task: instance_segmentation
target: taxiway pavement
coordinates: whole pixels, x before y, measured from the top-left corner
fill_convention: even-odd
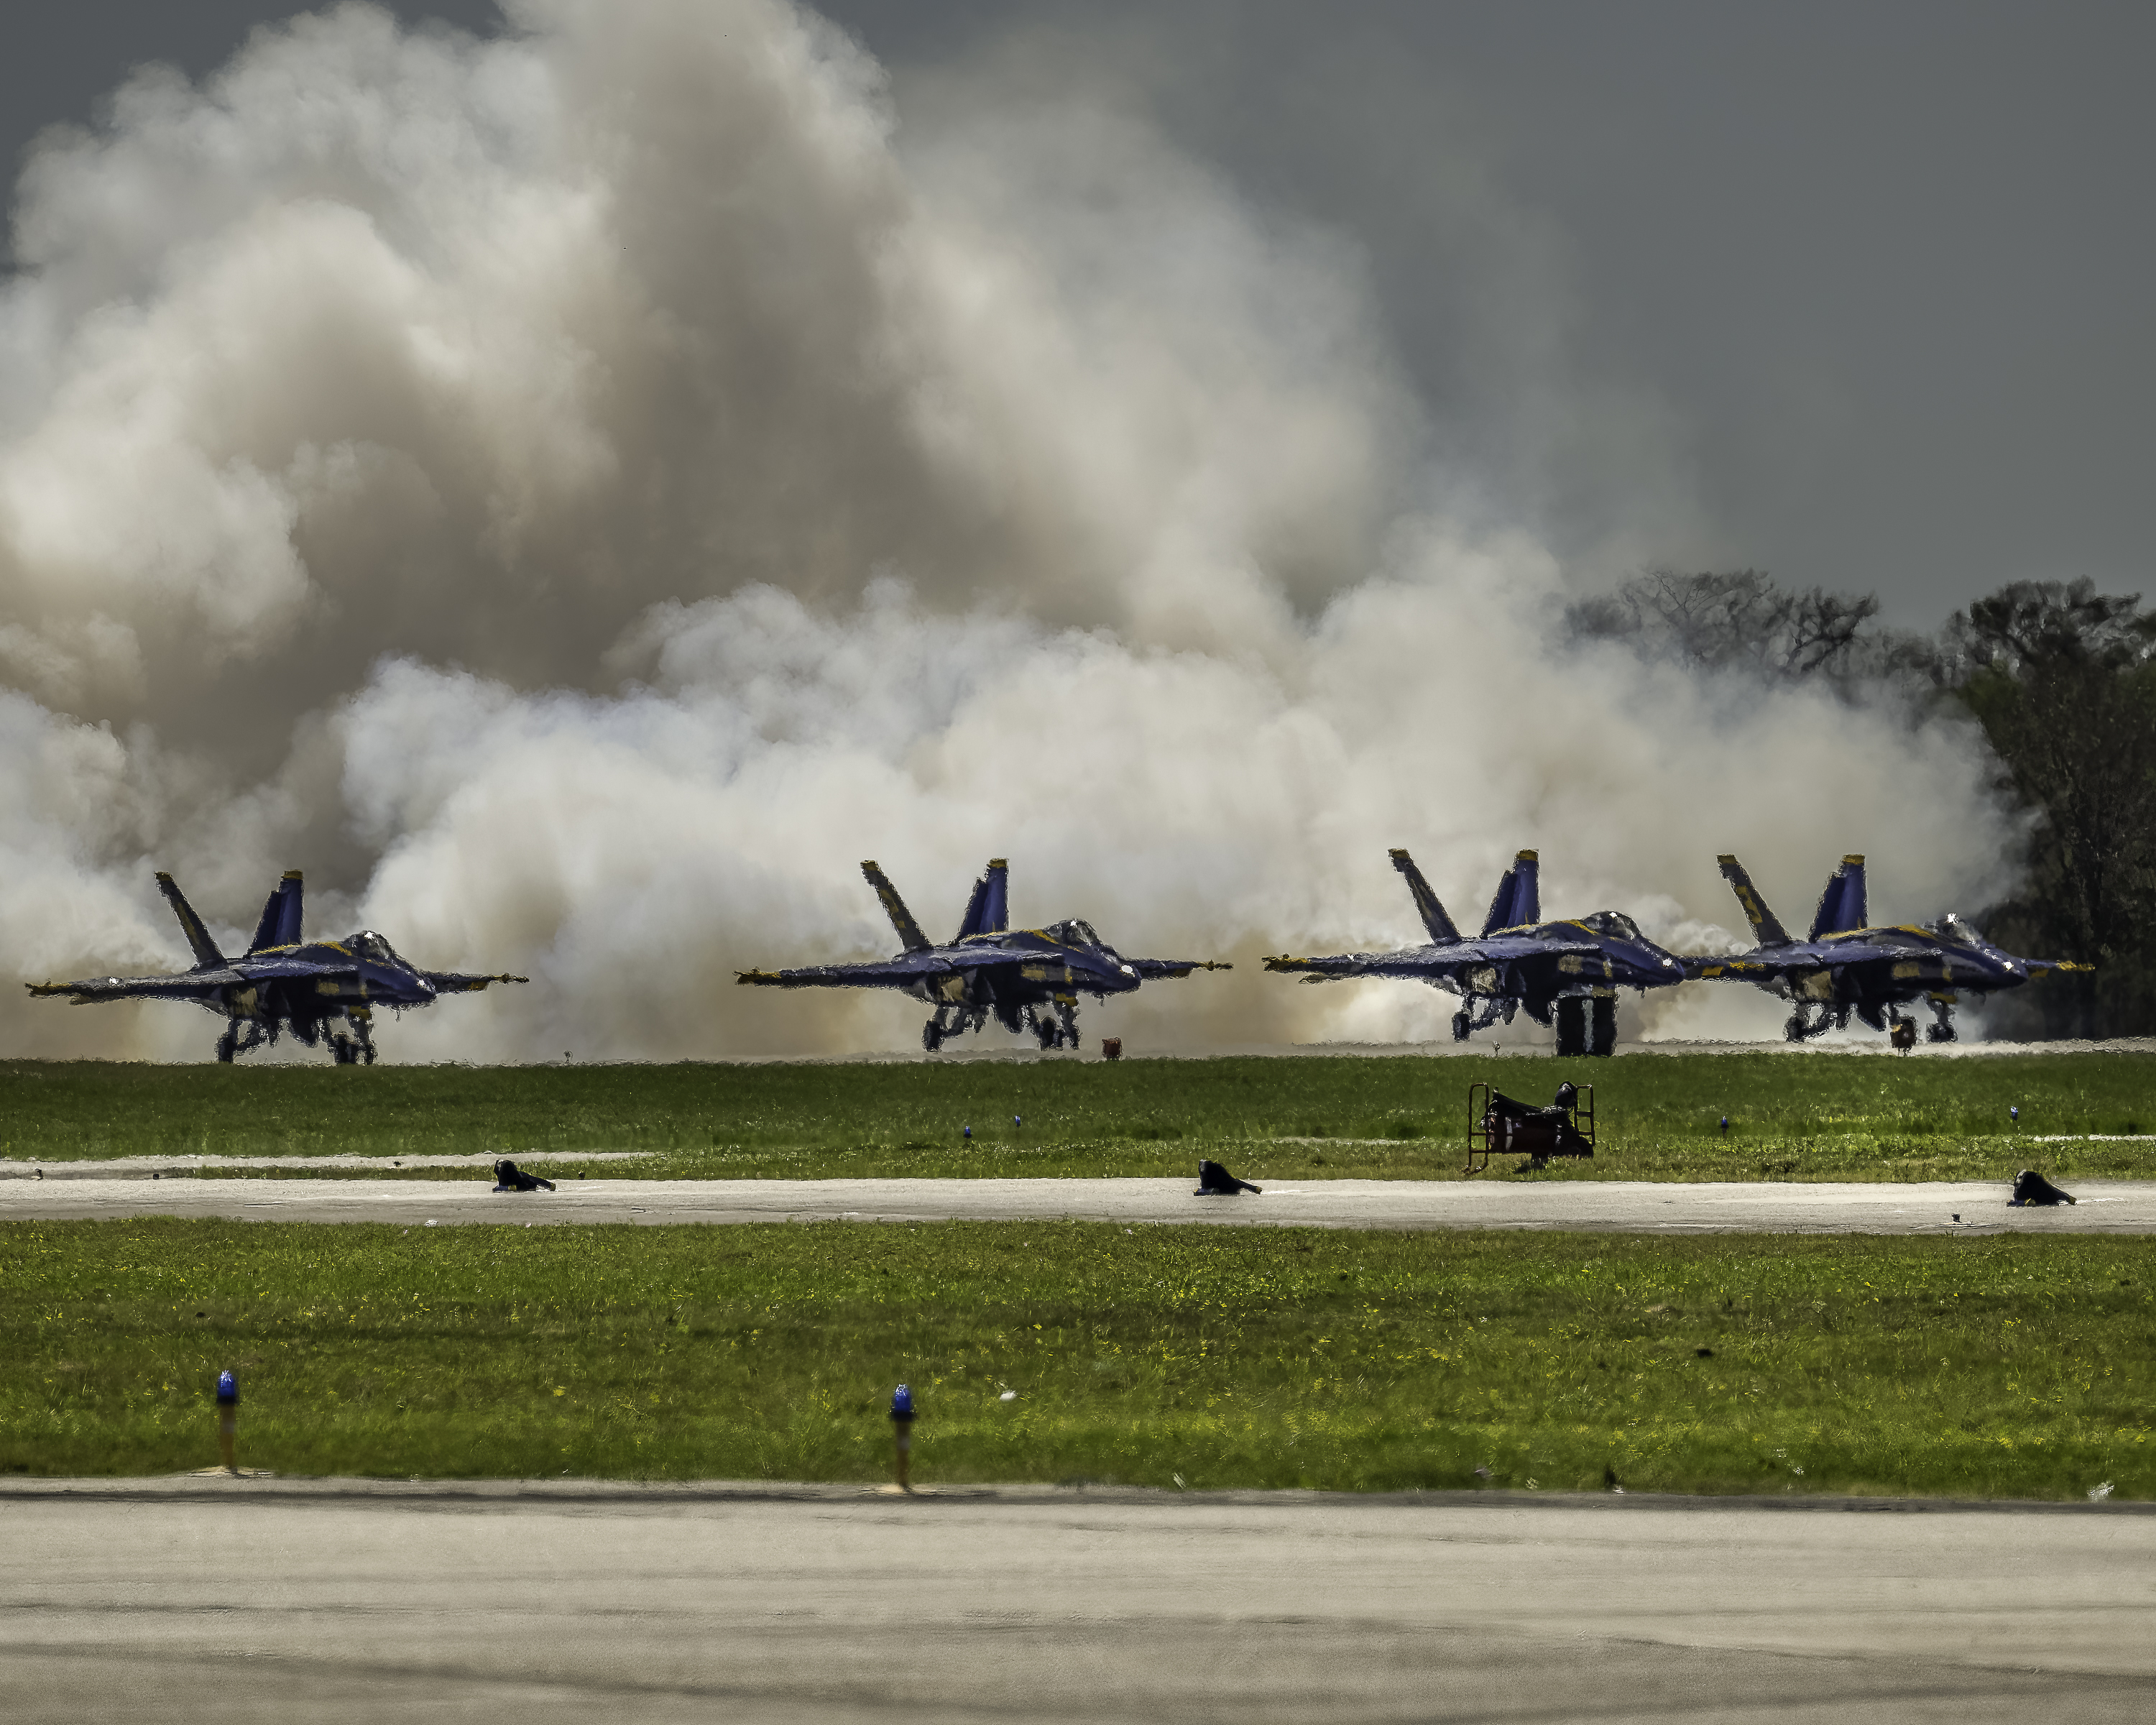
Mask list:
[[[95,1178],[80,1163],[65,1178],[0,1180],[0,1220],[168,1216],[312,1222],[387,1222],[403,1225],[632,1224],[1076,1219],[1137,1224],[1294,1225],[1407,1230],[1512,1228],[1650,1233],[2156,1233],[2156,1182],[2076,1182],[2076,1205],[2048,1209],[2009,1208],[2006,1183],[1728,1183],[1307,1180],[1266,1184],[1261,1195],[1199,1199],[1188,1178],[652,1181],[629,1179],[563,1180],[554,1193],[497,1194],[486,1177],[456,1179]]]
[[[535,1725],[729,1717],[814,1725],[921,1721],[2142,1721],[2156,1715],[2156,1516],[2123,1506],[2014,1508],[1847,1502],[1802,1507],[1702,1500],[981,1489],[902,1499],[846,1487],[181,1480],[0,1482],[0,1691],[11,1725],[151,1717],[177,1725],[422,1717]]]

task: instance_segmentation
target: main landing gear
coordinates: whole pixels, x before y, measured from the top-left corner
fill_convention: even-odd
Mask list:
[[[1560,1056],[1609,1057],[1614,1053],[1616,1000],[1614,995],[1562,997],[1555,1002],[1556,1052]]]
[[[996,1007],[998,1020],[1014,1033],[1030,1031],[1044,1051],[1065,1048],[1076,1050],[1080,1045],[1076,1001],[1065,999],[1049,1006]],[[942,1005],[922,1028],[923,1050],[935,1054],[950,1037],[984,1028],[988,1016],[988,1009]]]
[[[923,1049],[929,1053],[937,1052],[945,1040],[952,1036],[979,1029],[986,1024],[986,1010],[946,1004],[938,1006],[933,1017],[925,1024],[922,1034]]]
[[[250,1051],[267,1040],[263,1027],[259,1020],[230,1019],[216,1045],[216,1057],[220,1063],[231,1063],[238,1055]]]
[[[1851,1010],[1847,1006],[1835,1007],[1822,1004],[1818,1005],[1815,1016],[1808,1004],[1799,1002],[1784,1025],[1785,1040],[1798,1042],[1824,1034],[1829,1029],[1846,1029]]]
[[[1462,1008],[1453,1015],[1450,1025],[1455,1041],[1466,1041],[1474,1031],[1491,1028],[1501,1021],[1508,1024],[1512,1021],[1519,1003],[1516,997],[1483,997],[1479,1000],[1471,993],[1465,998]]]
[[[1926,1028],[1927,1040],[1934,1044],[1952,1042],[1957,1040],[1957,1033],[1952,1018],[1954,1003],[1951,999],[1933,997],[1930,1001],[1936,1021]]]

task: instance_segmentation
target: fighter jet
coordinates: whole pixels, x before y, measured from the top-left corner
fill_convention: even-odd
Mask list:
[[[1617,989],[1670,987],[1684,979],[1683,961],[1645,938],[1629,916],[1608,910],[1570,921],[1539,922],[1537,851],[1522,850],[1501,880],[1479,938],[1464,939],[1405,849],[1394,849],[1391,861],[1404,878],[1431,941],[1426,945],[1390,952],[1314,957],[1269,957],[1265,961],[1268,971],[1301,974],[1311,983],[1368,975],[1418,980],[1460,996],[1464,1004],[1451,1020],[1455,1041],[1501,1022],[1510,1024],[1522,1005],[1536,1023],[1555,1026],[1559,1055],[1604,1056],[1614,1052]]]
[[[923,1030],[923,1048],[935,1053],[949,1036],[983,1029],[991,1014],[1013,1034],[1029,1029],[1043,1050],[1078,1047],[1077,995],[1088,993],[1097,998],[1131,992],[1146,980],[1233,968],[1224,962],[1123,958],[1081,920],[1068,920],[1040,930],[1008,931],[1006,860],[995,859],[976,884],[958,932],[947,945],[932,944],[876,862],[864,861],[861,871],[882,902],[904,948],[889,961],[737,973],[741,984],[784,987],[866,987],[898,989],[935,1008]]]
[[[1845,1026],[1852,1012],[1866,1025],[1883,1031],[1902,1019],[1897,1009],[1923,997],[1935,1014],[1925,1034],[1934,1044],[1956,1040],[1952,1011],[1962,992],[1982,997],[2051,970],[2086,970],[2092,967],[2071,962],[2020,958],[1989,942],[1969,923],[1949,912],[1932,924],[1867,927],[1865,858],[1847,855],[1827,880],[1807,939],[1794,940],[1767,906],[1738,859],[1727,854],[1718,859],[1760,945],[1739,957],[1687,960],[1690,976],[1747,980],[1794,1005],[1784,1034],[1793,1042]]]
[[[92,978],[73,982],[26,984],[33,996],[69,995],[74,1005],[130,999],[160,999],[193,1002],[228,1021],[215,1048],[221,1063],[275,1040],[284,1029],[309,1048],[326,1042],[336,1064],[375,1063],[372,1012],[379,1006],[396,1011],[429,1005],[441,993],[481,991],[492,983],[524,983],[526,978],[422,971],[402,957],[376,932],[364,930],[341,942],[302,942],[302,874],[288,871],[267,901],[246,956],[227,960],[170,875],[161,872],[155,878],[172,907],[198,963],[178,975]]]

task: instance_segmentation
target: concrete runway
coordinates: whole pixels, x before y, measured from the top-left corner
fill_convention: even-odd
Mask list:
[[[2156,1516],[2123,1507],[2045,1509],[1835,1503],[1801,1507],[1704,1500],[1149,1493],[1005,1487],[903,1500],[845,1487],[375,1484],[187,1479],[0,1484],[0,1710],[13,1725],[122,1718],[224,1724],[418,1717],[526,1724],[734,1718],[822,1725],[918,1720],[1342,1722],[1444,1721],[2143,1721],[2156,1715]]]
[[[1745,1233],[2156,1233],[2156,1182],[2076,1182],[2074,1208],[2010,1209],[2005,1183],[1682,1183],[1322,1180],[1268,1184],[1261,1196],[1199,1199],[1189,1178],[565,1181],[554,1194],[495,1194],[487,1178],[415,1180],[95,1178],[81,1163],[69,1178],[0,1180],[0,1219],[50,1219],[162,1215],[316,1222],[380,1221],[405,1224],[613,1223],[645,1224],[788,1221],[1086,1219],[1132,1224],[1165,1223],[1406,1229],[1532,1228],[1672,1234]]]

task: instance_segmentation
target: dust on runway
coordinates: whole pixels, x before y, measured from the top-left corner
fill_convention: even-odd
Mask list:
[[[2156,1516],[2114,1506],[2053,1509],[1433,1494],[1419,1497],[984,1488],[907,1501],[840,1486],[616,1486],[578,1481],[417,1484],[185,1479],[0,1484],[10,1536],[0,1551],[0,1681],[13,1725],[128,1716],[174,1722],[367,1721],[410,1710],[470,1721],[684,1720],[726,1715],[819,1725],[907,1719],[1249,1721],[1775,1719],[2143,1720],[2156,1709]]]

